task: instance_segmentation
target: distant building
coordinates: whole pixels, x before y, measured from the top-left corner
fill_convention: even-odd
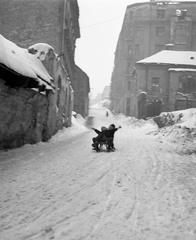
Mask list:
[[[136,64],[137,68],[136,81],[138,84],[138,89],[134,96],[134,100],[133,104],[137,110],[137,118],[143,118],[150,117],[159,115],[161,111],[165,112],[190,108],[196,108],[196,51],[179,51],[163,50],[163,51],[144,59],[137,62]]]
[[[139,86],[136,75],[135,63],[140,60],[150,56],[160,51],[167,49],[178,51],[196,51],[196,2],[180,1],[151,1],[149,2],[137,3],[127,6],[125,14],[124,20],[118,41],[115,53],[114,67],[111,80],[111,109],[118,113],[120,112],[129,115],[137,117],[138,111],[137,106],[135,103],[136,93]]]
[[[92,106],[93,105],[100,104],[100,103],[102,99],[102,94],[101,93],[97,93],[96,96],[92,96],[90,99],[90,105]]]
[[[75,88],[74,95],[74,103],[73,110],[77,113],[81,114],[84,118],[88,115],[89,111],[89,97],[90,87],[89,78],[86,73],[81,70],[78,66],[75,66],[74,77],[74,90]]]
[[[107,99],[111,98],[110,97],[110,86],[105,86],[105,88],[103,90],[102,96],[102,100]]]

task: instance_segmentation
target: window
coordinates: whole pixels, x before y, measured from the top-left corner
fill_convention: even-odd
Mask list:
[[[177,9],[176,11],[176,15],[178,18],[178,20],[184,20],[187,14],[187,9]]]
[[[196,76],[190,75],[183,75],[185,76],[181,76],[179,79],[179,91],[183,93],[188,93],[195,92],[196,90]]]
[[[129,116],[130,116],[130,110],[131,104],[131,100],[132,99],[128,98],[126,100],[126,115]]]
[[[183,22],[181,23],[176,26],[175,33],[175,42],[179,44],[183,44],[187,42],[187,25]]]
[[[128,51],[129,57],[132,53],[132,45],[130,43],[128,46]]]
[[[127,84],[127,90],[130,91],[131,89],[131,81],[128,81]]]
[[[136,13],[137,17],[141,17],[142,15],[142,10],[141,9],[137,9]]]
[[[164,48],[164,46],[162,45],[155,45],[155,51],[156,53],[162,51]]]
[[[175,44],[175,48],[177,51],[182,50],[182,51],[186,49],[186,45],[184,44]]]
[[[135,44],[135,54],[136,58],[139,58],[140,54],[140,45],[139,44]]]
[[[129,61],[127,64],[127,70],[126,68],[127,72],[128,74],[130,70],[130,67],[131,63]]]
[[[135,37],[136,39],[140,39],[141,35],[141,28],[140,27],[136,27],[135,32]]]
[[[156,27],[156,36],[162,36],[164,33],[164,29],[165,31],[164,27]]]
[[[152,91],[159,91],[159,77],[152,77],[152,89],[151,87]]]
[[[164,19],[165,17],[165,9],[157,9],[157,19]]]

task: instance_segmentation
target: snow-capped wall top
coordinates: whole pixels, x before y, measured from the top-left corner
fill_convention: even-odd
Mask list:
[[[163,50],[151,56],[141,60],[136,63],[139,64],[150,64],[154,63],[159,64],[168,64],[185,65],[189,65],[196,66],[196,51],[179,51],[167,50]]]
[[[28,48],[28,52],[34,55],[42,61],[45,60],[45,56],[48,54],[49,50],[52,50],[54,53],[54,48],[51,46],[45,43],[39,43],[35,44],[31,46]]]
[[[36,80],[40,83],[40,79],[46,82],[47,86],[47,89],[52,89],[53,84],[51,82],[52,78],[48,73],[41,61],[34,55],[29,53],[27,49],[21,48],[17,46],[17,45],[10,41],[5,38],[0,34],[0,63],[20,74],[24,76],[32,78]]]
[[[196,72],[196,69],[191,69],[193,68],[189,69],[191,68],[170,68],[167,70],[171,71],[175,71],[180,72],[181,71],[186,72],[190,72],[188,71],[192,72]]]

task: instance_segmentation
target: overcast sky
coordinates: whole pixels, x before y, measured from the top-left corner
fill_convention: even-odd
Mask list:
[[[144,2],[139,0],[138,1],[134,0],[78,0],[80,15],[79,19],[81,36],[78,40],[77,38],[76,47],[75,60],[77,65],[88,75],[90,79],[90,83],[91,91],[94,93],[102,92],[104,87],[110,84],[112,72],[114,64],[114,54],[118,38],[122,25],[124,17],[125,12],[127,5],[137,2]]]
[[[143,0],[78,0],[80,15],[79,20],[81,36],[78,40],[77,38],[76,47],[75,60],[77,65],[89,76],[90,82],[91,92],[95,94],[103,91],[103,89],[106,85],[110,85],[112,72],[114,64],[114,53],[116,49],[117,41],[119,36],[123,21],[125,12],[128,5],[139,2],[150,2]]]

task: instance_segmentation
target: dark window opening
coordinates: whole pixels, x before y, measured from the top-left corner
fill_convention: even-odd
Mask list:
[[[190,75],[185,75],[179,78],[179,91],[183,93],[187,93],[196,92],[196,76]]]
[[[135,55],[136,59],[139,59],[140,55],[140,45],[139,44],[135,44]]]
[[[176,15],[178,18],[178,20],[184,20],[187,14],[187,9],[177,9],[176,11]]]
[[[130,91],[131,89],[131,81],[128,81],[127,90]]]
[[[129,61],[127,64],[127,73],[129,73],[131,64]]]
[[[141,35],[141,28],[140,27],[136,27],[135,32],[135,37],[136,39],[140,39]]]
[[[155,51],[156,53],[162,51],[164,48],[164,46],[162,45],[155,45]]]
[[[130,110],[131,104],[131,100],[132,99],[128,98],[126,100],[126,115],[129,116],[130,116]]]
[[[159,81],[160,81],[159,77],[152,77],[152,89],[151,87],[152,91],[159,91]]]
[[[165,17],[165,9],[157,9],[157,19],[164,19]]]
[[[156,35],[157,37],[160,36],[164,35],[164,31],[165,31],[164,27],[157,27],[156,30]]]

